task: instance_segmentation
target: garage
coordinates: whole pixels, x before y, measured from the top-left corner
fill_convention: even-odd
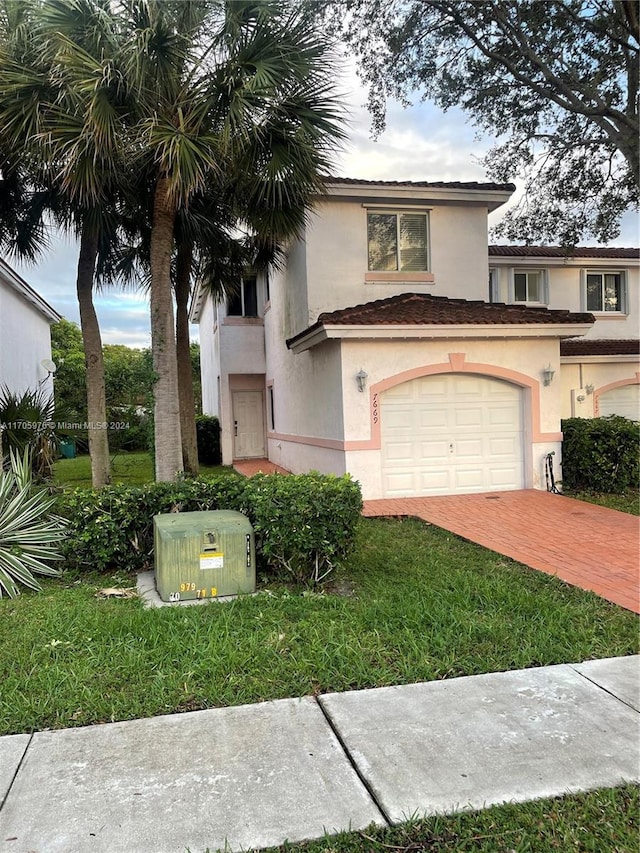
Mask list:
[[[603,392],[599,397],[599,416],[618,415],[634,420],[640,419],[640,384],[630,384],[614,388],[608,391]]]
[[[423,377],[403,383],[385,391],[380,402],[382,453],[382,477],[384,494],[389,497],[437,495],[520,489],[524,487],[522,389],[510,383],[480,375],[450,373]]]

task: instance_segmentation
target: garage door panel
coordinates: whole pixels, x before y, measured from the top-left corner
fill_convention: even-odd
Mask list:
[[[483,460],[485,455],[484,440],[480,437],[470,437],[466,439],[458,437],[455,442],[451,442],[453,449],[451,456],[454,457],[453,461],[468,462],[470,459]]]
[[[427,464],[432,461],[441,464],[441,460],[448,458],[449,452],[449,444],[445,439],[433,441],[422,441],[417,444],[417,452],[414,456],[412,461],[416,464],[416,459],[420,459],[424,465],[425,461]]]
[[[599,412],[601,416],[605,416],[616,414],[634,420],[640,420],[640,384],[628,384],[611,390],[600,395],[599,402]]]
[[[397,442],[389,441],[386,446],[385,451],[385,457],[390,463],[399,462],[404,462],[413,466],[416,457],[415,446],[412,442]]]
[[[450,416],[449,410],[438,403],[436,407],[432,405],[421,407],[415,420],[418,427],[421,430],[427,431],[435,429],[439,430],[448,427]]]
[[[488,454],[495,458],[504,457],[515,458],[518,454],[518,448],[516,438],[512,436],[506,436],[504,437],[491,437],[488,441]]]
[[[513,489],[523,488],[521,390],[515,386],[487,377],[457,374],[423,378],[402,384],[402,393],[385,392],[381,399],[382,463],[385,495],[402,496]]]

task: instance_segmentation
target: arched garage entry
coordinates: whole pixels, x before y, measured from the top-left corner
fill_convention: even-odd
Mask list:
[[[635,378],[612,383],[597,390],[595,404],[596,416],[620,415],[630,419],[640,420],[640,372]]]
[[[389,497],[419,495],[423,496],[519,489],[524,487],[523,387],[486,375],[467,373],[440,373],[421,376],[386,389],[380,395],[382,482],[384,494]]]

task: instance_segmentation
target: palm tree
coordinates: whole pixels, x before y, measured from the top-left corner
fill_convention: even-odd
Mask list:
[[[223,195],[235,194],[233,208],[237,218],[258,221],[261,205],[289,220],[294,207],[299,226],[303,201],[320,188],[323,171],[328,173],[330,144],[342,136],[339,112],[332,90],[329,45],[305,17],[285,3],[238,1],[222,5],[214,0],[181,3],[174,0],[130,0],[123,4],[128,18],[122,68],[125,78],[136,93],[137,121],[132,130],[132,158],[147,166],[153,164],[155,175],[150,251],[151,288],[150,293],[153,361],[156,375],[155,399],[156,479],[173,480],[182,467],[176,350],[171,283],[171,263],[178,216],[207,185],[212,176],[217,178]]]
[[[86,376],[88,421],[98,427],[88,430],[94,488],[110,482],[108,432],[99,426],[106,422],[106,411],[102,343],[93,297],[96,263],[101,252],[109,251],[115,238],[114,209],[118,171],[115,161],[114,104],[118,88],[109,72],[113,70],[109,59],[117,45],[108,4],[99,0],[67,0],[53,4],[5,0],[0,21],[0,68],[0,114],[3,148],[6,152],[3,178],[11,184],[21,178],[29,184],[29,192],[22,195],[23,204],[2,216],[4,242],[26,258],[34,260],[33,239],[24,236],[42,231],[44,215],[76,234],[80,243],[76,285],[87,370]],[[89,104],[86,98],[87,82],[91,85]]]
[[[149,248],[151,329],[154,374],[156,479],[172,481],[183,468],[171,270],[179,216],[212,181],[217,187],[216,198],[263,240],[290,234],[301,226],[308,197],[321,188],[323,175],[329,172],[331,147],[342,137],[340,112],[333,89],[330,45],[304,14],[285,2],[241,0],[224,3],[214,0],[60,0],[41,5],[31,0],[44,32],[45,57],[55,70],[56,98],[42,100],[42,90],[51,84],[37,61],[26,85],[22,67],[12,83],[24,98],[20,109],[11,111],[16,101],[1,97],[13,85],[7,77],[0,90],[0,108],[15,139],[35,141],[39,165],[42,159],[71,203],[89,214],[82,218],[79,298],[89,301],[100,235],[96,213],[116,204],[118,193],[123,192],[123,163],[152,178],[152,196]],[[181,282],[186,281],[190,253],[199,247],[197,241],[180,250]],[[29,125],[25,127],[24,102],[35,91],[35,109],[26,111]],[[180,283],[180,310],[183,315],[185,287]],[[98,385],[98,362],[92,383]]]

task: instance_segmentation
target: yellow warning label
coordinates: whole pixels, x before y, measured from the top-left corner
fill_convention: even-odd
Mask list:
[[[223,552],[207,552],[200,554],[200,569],[210,569],[223,568],[224,564],[224,556]]]

